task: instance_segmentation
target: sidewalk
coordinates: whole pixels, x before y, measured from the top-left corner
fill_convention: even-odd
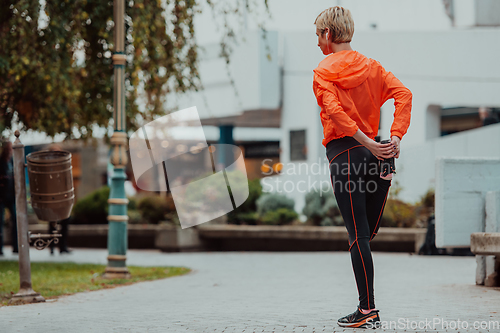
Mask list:
[[[190,274],[151,282],[143,282],[128,286],[61,297],[57,300],[44,303],[0,308],[0,330],[5,333],[18,332],[240,332],[375,332],[371,330],[342,329],[335,324],[338,318],[355,310],[357,303],[357,293],[348,252],[240,252],[164,253],[146,250],[129,250],[127,261],[129,265],[157,265],[184,266],[194,269]],[[426,329],[394,328],[399,321],[420,322],[440,320],[430,331],[449,332],[478,332],[473,327],[474,321],[500,321],[500,288],[486,288],[475,285],[475,259],[471,257],[427,256],[374,252],[376,304],[382,321],[394,321],[393,328],[376,332],[422,332]],[[48,250],[29,252],[33,261],[68,261],[106,264],[107,250],[75,249],[72,254],[50,256]],[[468,330],[448,328],[442,329],[442,319],[457,325],[457,320],[468,322]],[[15,258],[8,249],[0,260],[11,260]],[[498,329],[479,329],[480,332],[498,332]]]

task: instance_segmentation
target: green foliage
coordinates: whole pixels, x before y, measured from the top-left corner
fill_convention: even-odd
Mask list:
[[[267,211],[261,218],[262,223],[266,225],[284,225],[289,224],[298,217],[298,214],[294,211],[290,209],[286,208],[281,208],[271,211]]]
[[[427,227],[428,222],[430,216],[434,214],[435,202],[435,192],[432,188],[427,191],[415,205],[415,214],[417,220],[415,224],[416,227]]]
[[[110,189],[107,185],[102,187],[83,198],[77,201],[72,210],[72,223],[79,224],[107,224],[108,206],[109,205],[107,201],[110,194]]]
[[[344,223],[336,200],[332,191],[322,192],[315,190],[307,194],[305,200],[305,205],[302,212],[307,218],[306,223],[311,225],[334,226],[344,225]]]
[[[257,209],[257,213],[260,218],[264,216],[268,212],[275,211],[281,208],[285,208],[294,211],[294,199],[289,198],[285,195],[276,193],[267,193],[258,198],[256,202]]]
[[[255,211],[251,212],[239,212],[234,214],[233,212],[228,213],[228,224],[232,224],[255,225],[258,224],[259,219],[257,214]]]
[[[383,227],[415,227],[416,219],[415,210],[415,206],[404,202],[398,199],[387,199],[382,218],[381,225]]]
[[[140,224],[145,222],[142,215],[139,211],[134,209],[135,210],[129,210],[128,209],[127,214],[129,218],[128,223],[131,224]]]
[[[110,124],[113,108],[113,74],[112,53],[116,51],[113,39],[113,1],[81,0],[46,1],[43,9],[38,0],[8,0],[0,3],[0,129],[10,129],[15,113],[23,129],[32,129],[45,132],[49,136],[64,132],[67,139],[92,137],[94,124],[107,128]],[[202,88],[198,71],[198,47],[195,40],[194,17],[199,11],[196,0],[174,0],[160,1],[132,0],[125,2],[125,54],[128,61],[125,68],[126,126],[127,131],[134,131],[145,122],[165,114],[164,102],[169,92],[179,93]],[[221,55],[228,62],[231,51],[230,44],[235,42],[235,34],[228,22],[228,16],[245,17],[244,11],[250,11],[258,5],[252,2],[230,2],[216,3],[210,0],[206,0],[217,18],[214,22],[224,21],[224,35],[221,41]],[[144,91],[143,100],[138,101],[139,91]],[[263,1],[267,10],[267,0]],[[265,20],[260,14],[259,20]]]
[[[426,224],[430,215],[434,214],[434,189],[430,189],[423,195],[419,201],[414,204],[408,203],[403,201],[399,198],[399,194],[402,189],[398,182],[395,182],[395,186],[392,186],[384,210],[381,221],[381,227],[426,227]]]
[[[236,211],[247,212],[255,212],[257,209],[256,201],[262,194],[262,186],[260,182],[260,179],[256,179],[248,181],[249,195],[247,199],[241,206],[237,207]]]
[[[228,223],[237,224],[248,224],[255,225],[257,222],[257,216],[256,212],[257,208],[256,203],[257,199],[262,195],[262,187],[260,183],[260,179],[248,180],[249,195],[245,202],[232,211],[227,214]]]
[[[136,210],[137,208],[137,203],[138,201],[136,197],[128,197],[129,202],[127,208],[129,211],[132,210]]]
[[[166,197],[156,196],[148,196],[141,199],[138,204],[137,208],[144,220],[152,224],[158,224],[159,222],[167,219],[166,215],[176,209],[170,194]]]
[[[419,205],[420,205],[427,208],[434,209],[435,203],[435,193],[434,189],[429,189],[422,197],[419,203]]]
[[[230,192],[244,193],[248,182],[246,174],[237,169],[226,173],[231,187],[227,185],[224,177],[213,176],[213,172],[208,172],[208,173],[192,179],[191,182],[195,182],[199,180],[203,180],[203,185],[197,186],[193,186],[186,188],[185,197],[186,205],[190,205],[193,210],[202,211],[205,209],[209,210],[214,207],[209,206],[211,203],[218,204],[222,203],[226,200],[229,193]],[[251,206],[251,203],[246,204]]]

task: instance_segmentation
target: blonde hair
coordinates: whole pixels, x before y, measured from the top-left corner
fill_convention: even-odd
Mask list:
[[[329,40],[337,44],[351,42],[352,37],[354,33],[354,22],[352,18],[351,13],[349,10],[339,6],[336,6],[323,10],[317,17],[314,23],[321,33],[322,36],[325,31],[328,27],[330,31]]]

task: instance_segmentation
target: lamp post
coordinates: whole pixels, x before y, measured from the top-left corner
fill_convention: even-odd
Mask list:
[[[130,274],[126,265],[127,235],[127,225],[128,221],[127,208],[128,200],[126,196],[124,184],[126,177],[125,169],[128,159],[126,152],[127,136],[126,131],[125,112],[125,83],[124,79],[126,59],[124,50],[125,32],[124,14],[125,12],[125,0],[114,0],[114,20],[115,24],[114,41],[115,48],[113,56],[114,76],[114,106],[113,110],[114,130],[111,140],[111,152],[110,161],[114,167],[111,183],[110,196],[108,200],[109,207],[108,214],[108,263],[104,275],[105,278],[130,278]]]

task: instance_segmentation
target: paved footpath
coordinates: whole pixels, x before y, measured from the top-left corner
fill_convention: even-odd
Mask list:
[[[0,332],[246,332],[368,332],[361,329],[342,329],[336,325],[336,319],[355,310],[357,303],[357,293],[348,252],[232,252],[166,253],[144,250],[129,250],[128,265],[157,265],[190,267],[194,271],[187,275],[106,290],[80,293],[44,303],[19,306],[0,307]],[[500,332],[500,328],[491,326],[500,323],[500,288],[487,288],[475,285],[475,261],[474,257],[421,256],[399,253],[374,252],[376,301],[383,323],[393,326],[376,332],[422,332],[427,331],[450,332]],[[67,261],[105,264],[107,252],[103,250],[75,249],[71,254],[50,256],[48,251],[31,251],[32,261]],[[16,258],[8,253],[1,260]],[[474,324],[484,326],[476,331]],[[468,329],[462,329],[467,323]]]

